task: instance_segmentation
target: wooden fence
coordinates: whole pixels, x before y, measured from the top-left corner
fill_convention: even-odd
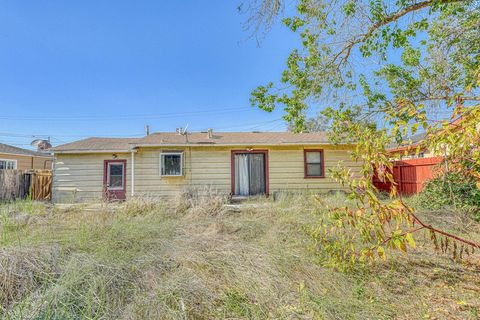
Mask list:
[[[397,186],[397,191],[402,194],[409,195],[417,193],[422,191],[424,186],[425,182],[433,178],[435,173],[440,170],[439,164],[443,161],[443,157],[434,157],[432,158],[425,158],[405,160],[395,161],[393,169],[393,176],[395,183]],[[391,184],[385,182],[380,180],[376,174],[373,178],[373,182],[377,189],[389,192],[391,189]]]
[[[29,198],[33,200],[50,201],[52,193],[52,174],[51,170],[31,170],[27,171],[15,170],[0,170],[0,201],[8,201],[18,199],[24,199]]]

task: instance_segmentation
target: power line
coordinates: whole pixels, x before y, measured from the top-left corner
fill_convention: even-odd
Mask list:
[[[4,136],[7,137],[32,138],[44,137],[46,138],[51,137],[53,140],[59,137],[68,138],[81,138],[97,136],[103,136],[103,134],[77,135],[70,135],[48,134],[20,134],[9,132],[0,132],[0,137]],[[218,127],[212,126],[216,130],[221,130],[233,128],[242,128],[240,127],[250,128],[254,129],[263,125],[283,121],[282,117],[276,119],[259,122],[251,122],[222,127]],[[113,135],[109,134],[108,137],[139,137],[144,136],[144,133],[134,133],[136,134],[131,134]],[[203,131],[209,128],[196,128],[191,131]]]
[[[26,137],[33,137],[31,138],[37,137],[46,136],[48,135],[44,135],[32,134],[33,135],[28,134],[24,134],[8,133],[0,132],[0,136],[15,137],[23,138]]]
[[[18,138],[19,140],[39,138],[46,138],[50,137],[51,140],[58,141],[58,143],[67,143],[69,142],[59,138],[86,138],[96,136],[105,136],[103,135],[92,134],[90,135],[67,135],[45,134],[33,134],[6,132],[0,132],[0,141],[6,143],[13,145],[21,146],[30,145],[29,143],[19,143],[22,141],[2,140],[1,137],[14,138]],[[225,130],[229,130],[233,128],[248,131],[253,131],[260,128],[267,126],[267,128],[263,131],[271,131],[281,126],[283,119],[281,118],[271,120],[251,123],[252,122],[222,127],[213,127],[215,131]],[[144,133],[138,134],[139,133],[127,135],[126,134],[120,135],[108,135],[108,137],[143,137]],[[192,129],[192,131],[201,131],[206,129]]]
[[[243,108],[227,108],[196,111],[188,112],[149,114],[151,115],[144,114],[142,115],[137,114],[109,115],[83,115],[63,117],[47,116],[42,115],[34,116],[8,116],[4,115],[0,116],[0,119],[5,120],[37,121],[109,121],[132,120],[138,120],[159,119],[192,116],[202,116],[208,114],[222,114],[240,112],[244,112],[248,110],[252,110],[252,108],[241,107]]]
[[[284,126],[284,123],[280,123],[275,125],[274,126],[269,128],[270,129],[264,130],[266,131],[273,132],[279,129],[280,127]]]
[[[274,123],[275,122],[281,121],[284,119],[279,118],[277,119],[262,122],[252,123],[247,123],[234,125],[222,127],[217,127],[213,126],[213,129],[218,131],[219,130],[227,130],[233,128],[245,128],[254,129],[262,126],[266,124]],[[205,128],[201,129],[197,131],[205,130]],[[196,131],[198,130],[194,130],[192,131]]]
[[[31,146],[31,144],[29,143],[20,143],[14,142],[4,141],[0,140],[0,143],[2,143],[14,146]]]
[[[55,140],[55,137],[76,138],[79,138],[95,136],[98,134],[88,135],[63,135],[41,134],[19,134],[7,132],[0,132],[0,136],[10,137],[27,138],[36,138],[43,137],[47,138],[50,137]],[[127,137],[138,136],[142,136],[145,134],[141,133],[143,134],[134,133],[136,134],[126,135],[108,135],[111,137]]]

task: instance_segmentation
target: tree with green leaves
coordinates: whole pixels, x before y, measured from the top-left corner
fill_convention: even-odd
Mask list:
[[[324,114],[320,113],[319,113],[314,117],[310,117],[305,119],[304,124],[302,130],[302,132],[324,132],[328,130],[329,126],[329,120]],[[288,124],[287,130],[291,132],[296,132],[297,128],[294,122]]]
[[[331,139],[336,142],[355,141],[352,158],[362,163],[360,174],[356,176],[346,168],[340,166],[330,174],[350,189],[357,208],[332,208],[330,219],[323,220],[313,236],[329,255],[329,264],[343,266],[357,262],[385,258],[387,249],[399,249],[404,251],[415,246],[414,235],[421,230],[428,230],[436,247],[451,240],[456,244],[448,248],[457,257],[459,251],[470,253],[478,244],[437,229],[422,222],[397,192],[396,187],[392,188],[389,201],[381,201],[372,182],[372,174],[376,171],[382,179],[393,182],[387,146],[399,142],[421,130],[426,134],[416,149],[448,150],[447,157],[451,170],[480,180],[480,3],[476,0],[367,0],[296,0],[296,13],[292,16],[284,16],[284,3],[280,0],[252,0],[249,7],[253,10],[248,23],[256,30],[267,30],[280,16],[284,25],[301,38],[301,46],[293,49],[287,60],[281,79],[258,87],[251,94],[251,104],[269,112],[279,107],[284,109],[284,120],[293,124],[296,132],[304,131],[306,127],[305,111],[312,106],[323,107],[322,114],[329,119]]]

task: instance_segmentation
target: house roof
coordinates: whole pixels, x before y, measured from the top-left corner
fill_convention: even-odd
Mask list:
[[[405,139],[402,143],[403,144],[398,144],[394,143],[388,146],[388,151],[391,152],[397,152],[416,148],[419,143],[425,139],[426,132],[422,132],[411,136],[411,137]]]
[[[114,151],[112,152],[128,151],[132,148],[132,144],[136,142],[140,138],[105,138],[93,137],[57,146],[51,149],[52,151],[57,152],[103,152],[101,151],[107,152]]]
[[[295,134],[290,132],[214,132],[210,139],[207,132],[197,132],[184,134],[180,134],[171,132],[152,133],[142,138],[90,138],[58,146],[52,149],[55,152],[92,152],[129,151],[137,147],[162,146],[185,146],[218,145],[226,146],[245,145],[249,146],[258,145],[294,145],[317,144],[329,144],[326,132],[306,133]]]
[[[0,153],[7,154],[17,155],[30,156],[46,157],[50,157],[50,155],[48,154],[34,151],[13,146],[1,143],[0,144]]]
[[[323,132],[309,133],[302,133],[296,134],[289,132],[213,132],[210,139],[207,132],[196,132],[182,135],[177,133],[155,133],[145,137],[137,141],[138,146],[178,145],[240,145],[266,145],[289,144],[299,144],[328,143],[327,135]]]
[[[393,143],[394,144],[389,145],[387,150],[390,152],[396,152],[408,150],[412,150],[418,146],[421,142],[427,138],[427,133],[425,132],[421,132],[413,135],[408,138],[404,139],[404,140],[401,144],[397,144]],[[458,116],[455,120],[449,122],[450,128],[451,126],[453,130],[455,130],[459,128],[458,124],[462,118],[462,116]]]

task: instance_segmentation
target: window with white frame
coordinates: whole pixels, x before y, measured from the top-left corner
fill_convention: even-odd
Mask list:
[[[124,182],[125,176],[124,177],[125,171],[125,164],[122,162],[110,162],[109,161],[108,166],[107,184],[109,190],[124,190],[125,188]]]
[[[164,152],[160,154],[160,176],[183,176],[183,152]]]
[[[16,160],[0,159],[0,170],[3,169],[16,169],[17,167],[17,162]]]

